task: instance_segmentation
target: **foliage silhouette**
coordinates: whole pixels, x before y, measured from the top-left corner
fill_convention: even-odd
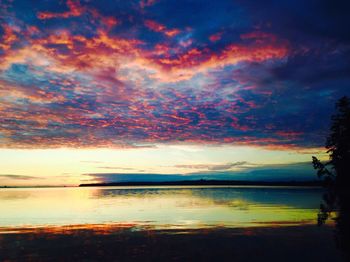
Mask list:
[[[342,250],[346,259],[350,258],[350,200],[350,128],[350,102],[349,98],[344,96],[336,102],[336,108],[337,112],[332,116],[332,121],[330,131],[326,141],[326,148],[329,155],[329,162],[323,163],[314,156],[312,158],[313,167],[317,170],[318,177],[323,180],[324,186],[327,190],[323,198],[323,202],[320,206],[320,210],[318,216],[318,224],[323,225],[333,212],[336,214],[335,220],[336,228],[336,239],[338,247]]]

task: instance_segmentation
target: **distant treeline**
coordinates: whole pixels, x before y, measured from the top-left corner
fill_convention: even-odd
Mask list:
[[[322,186],[322,181],[282,181],[278,182],[274,181],[244,181],[222,180],[192,180],[194,181],[185,180],[183,181],[176,181],[154,182],[148,182],[144,181],[136,182],[118,182],[104,183],[100,183],[80,184],[79,187],[103,186],[198,186],[204,185],[207,186],[236,186],[234,185],[243,186],[302,186],[312,186],[316,187],[318,186]]]

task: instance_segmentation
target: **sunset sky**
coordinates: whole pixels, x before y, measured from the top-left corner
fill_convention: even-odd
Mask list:
[[[344,95],[350,95],[350,19],[345,1],[305,1],[181,0],[101,0],[37,0],[0,0],[0,185],[74,185],[93,182],[198,179],[293,180],[308,180],[316,177],[310,163],[312,154],[326,160],[323,147],[335,101]]]

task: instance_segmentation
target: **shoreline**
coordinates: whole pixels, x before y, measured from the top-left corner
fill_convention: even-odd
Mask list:
[[[50,261],[54,260],[65,261],[77,260],[100,261],[218,261],[261,261],[262,257],[267,261],[341,261],[341,255],[334,242],[334,227],[330,226],[305,225],[297,226],[276,226],[240,228],[219,228],[187,230],[178,229],[164,230],[149,230],[134,231],[132,225],[127,225],[123,227],[107,228],[94,225],[90,228],[80,227],[73,228],[69,227],[61,228],[42,228],[29,232],[0,234],[0,260],[11,261],[25,260],[34,261]]]
[[[276,186],[299,187],[322,187],[322,181],[261,181],[245,181],[223,180],[192,180],[194,181],[186,180],[181,181],[168,181],[156,182],[146,181],[124,182],[98,183],[94,183],[80,184],[79,187],[97,187],[114,186],[118,187],[127,186],[272,186],[270,187]]]
[[[185,225],[177,224],[176,225],[158,224],[160,225],[134,222],[125,223],[108,223],[80,224],[40,225],[0,226],[0,235],[13,234],[26,234],[49,233],[54,233],[56,234],[79,231],[89,231],[97,233],[102,232],[117,233],[122,231],[137,232],[150,232],[148,231],[163,233],[165,232],[170,233],[186,233],[205,231],[207,232],[222,231],[238,232],[246,230],[259,230],[285,228],[306,227],[317,227],[316,221],[284,221],[282,222],[262,222],[232,225],[209,225],[203,224],[196,227],[186,227]],[[323,226],[326,228],[333,228],[335,223],[328,223]]]

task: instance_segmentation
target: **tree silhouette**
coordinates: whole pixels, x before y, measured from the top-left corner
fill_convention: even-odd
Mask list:
[[[329,155],[329,162],[323,163],[314,156],[312,158],[313,165],[317,172],[318,177],[322,179],[327,190],[323,198],[323,202],[320,207],[320,211],[318,215],[318,221],[319,225],[323,225],[333,211],[336,213],[335,224],[336,222],[336,235],[337,245],[340,247],[344,254],[346,259],[350,259],[350,196],[350,155],[350,101],[348,97],[344,96],[336,102],[336,108],[337,112],[332,116],[332,121],[330,131],[326,141],[326,148]]]
[[[319,177],[324,179],[326,186],[330,186],[342,191],[350,187],[350,175],[347,174],[349,170],[350,160],[350,99],[344,95],[336,104],[337,113],[332,116],[332,122],[329,135],[326,142],[326,147],[330,160],[324,164],[315,157],[313,155],[313,165],[316,170]],[[331,169],[327,168],[329,165]]]

